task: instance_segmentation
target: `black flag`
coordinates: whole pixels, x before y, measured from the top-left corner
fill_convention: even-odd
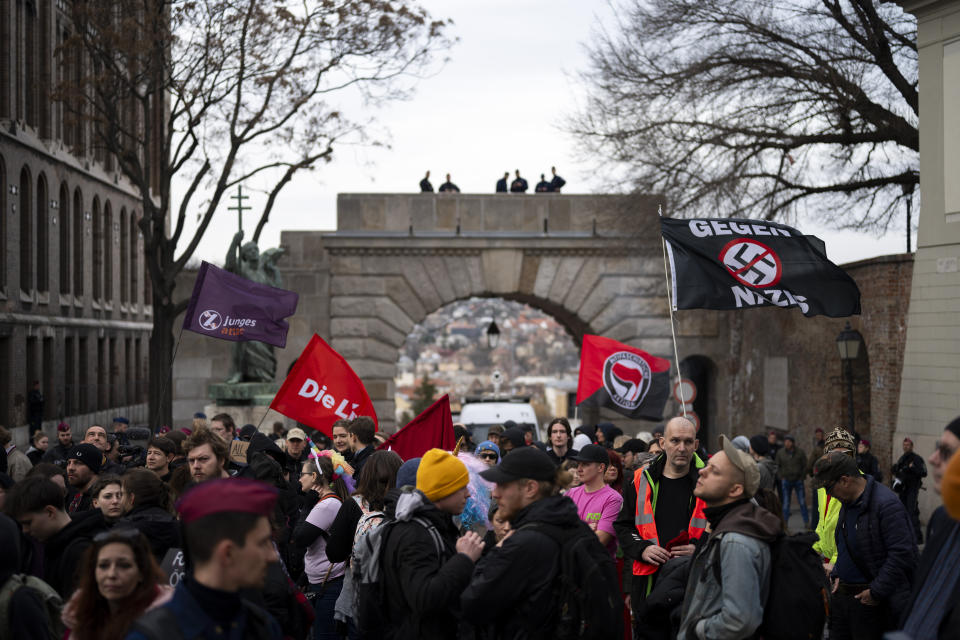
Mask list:
[[[813,236],[805,236],[795,229],[778,223],[740,219],[677,219],[661,218],[661,227],[673,276],[672,297],[675,309],[705,308],[726,310],[764,306],[798,307],[805,316],[844,317],[860,313],[860,293],[853,279],[828,259],[822,241]]]

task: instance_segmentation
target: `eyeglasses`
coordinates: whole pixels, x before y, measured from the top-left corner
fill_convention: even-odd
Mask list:
[[[498,457],[497,454],[493,453],[482,453],[478,456],[484,460],[492,460],[496,461]]]

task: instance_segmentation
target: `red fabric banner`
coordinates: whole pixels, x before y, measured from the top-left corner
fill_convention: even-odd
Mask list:
[[[364,415],[371,417],[377,425],[377,417],[372,403],[361,381],[341,355],[334,350],[321,338],[315,334],[299,357],[271,403],[271,408],[288,417],[331,436],[333,423],[340,419],[351,419]]]
[[[608,338],[587,334],[583,339],[577,395],[577,405],[609,408],[628,417],[655,420],[660,420],[669,392],[669,379],[670,361]]]
[[[420,457],[430,449],[437,448],[452,451],[456,444],[449,400],[449,396],[445,394],[419,415],[384,442],[378,449],[395,451],[404,461],[414,458]]]

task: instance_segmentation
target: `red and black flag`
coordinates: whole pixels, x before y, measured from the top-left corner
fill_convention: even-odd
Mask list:
[[[669,376],[670,362],[611,339],[593,335],[586,335],[583,340],[576,403],[582,406],[609,408],[630,418],[661,420],[665,404],[669,394]]]
[[[727,310],[765,306],[798,307],[805,316],[844,317],[860,313],[860,292],[853,278],[827,258],[824,243],[814,236],[808,236],[791,227],[779,223],[741,219],[660,219],[672,273],[672,301],[675,309],[705,308]]]

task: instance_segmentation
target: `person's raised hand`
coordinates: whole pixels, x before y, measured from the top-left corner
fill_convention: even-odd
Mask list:
[[[642,551],[642,560],[648,564],[661,565],[668,561],[670,558],[670,552],[664,548],[654,544],[652,544]]]
[[[465,554],[475,563],[481,556],[484,548],[483,539],[476,532],[470,531],[457,540],[456,547],[457,552]]]

